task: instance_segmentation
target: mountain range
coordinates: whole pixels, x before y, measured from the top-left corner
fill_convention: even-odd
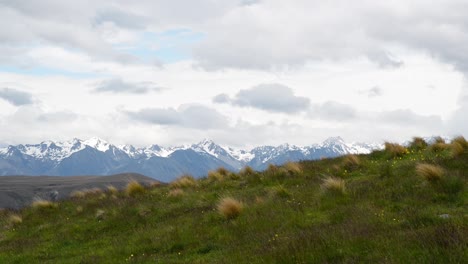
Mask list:
[[[222,167],[232,171],[237,171],[246,166],[250,166],[256,170],[263,170],[270,164],[282,164],[288,161],[311,160],[326,157],[334,157],[347,154],[363,154],[382,147],[378,144],[352,143],[345,143],[341,137],[332,137],[319,144],[302,147],[286,144],[278,146],[262,146],[247,150],[242,150],[220,146],[210,140],[204,140],[196,144],[165,148],[157,145],[139,148],[129,145],[116,146],[98,138],[93,138],[86,140],[75,139],[63,142],[45,141],[39,144],[13,145],[0,149],[0,176],[11,175],[54,175],[58,176],[81,175],[107,175],[130,172],[143,174],[161,181],[169,181],[187,172],[196,177],[202,177],[210,170]]]

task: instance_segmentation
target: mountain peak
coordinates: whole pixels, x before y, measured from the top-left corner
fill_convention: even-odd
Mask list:
[[[110,148],[110,144],[108,142],[97,137],[93,137],[84,141],[83,140],[83,144],[96,149],[100,151],[105,152]]]
[[[345,144],[345,142],[341,137],[337,136],[335,137],[330,137],[326,139],[323,143],[324,145],[339,144]]]

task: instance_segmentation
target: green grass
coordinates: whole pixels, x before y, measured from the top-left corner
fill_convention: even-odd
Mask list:
[[[7,210],[0,211],[0,263],[363,263],[462,263],[467,260],[468,237],[468,206],[467,202],[468,156],[467,150],[454,156],[449,148],[434,149],[423,144],[415,144],[403,152],[377,151],[369,155],[358,155],[351,163],[348,157],[302,162],[285,167],[273,166],[261,173],[247,168],[235,176],[221,169],[216,172],[224,176],[222,182],[204,178],[193,181],[191,177],[184,177],[168,185],[149,187],[135,196],[113,190],[107,194],[89,192],[83,197],[62,201],[51,207],[29,208],[14,212]],[[417,165],[425,163],[443,168],[444,177],[437,181],[429,182],[418,174]],[[234,217],[227,217],[218,211],[220,203],[226,196],[242,202],[242,211]],[[344,180],[347,190],[338,196],[323,190],[324,179],[331,178]]]

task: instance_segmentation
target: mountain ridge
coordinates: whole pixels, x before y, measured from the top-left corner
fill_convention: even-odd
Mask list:
[[[331,137],[321,143],[308,146],[297,146],[286,143],[278,146],[260,146],[247,150],[233,148],[219,145],[210,139],[205,139],[197,143],[172,147],[163,147],[156,144],[144,147],[135,147],[131,145],[115,145],[96,137],[85,140],[75,138],[68,141],[46,141],[36,144],[28,144],[10,145],[4,148],[0,148],[0,175],[12,175],[16,174],[33,175],[57,175],[61,176],[89,174],[104,175],[128,172],[140,173],[164,181],[169,181],[184,173],[190,173],[197,177],[205,175],[208,171],[219,167],[223,167],[236,172],[246,165],[258,170],[264,169],[270,164],[281,164],[285,162],[328,157],[334,157],[349,154],[364,154],[383,147],[378,144],[354,143],[347,143],[340,137]]]

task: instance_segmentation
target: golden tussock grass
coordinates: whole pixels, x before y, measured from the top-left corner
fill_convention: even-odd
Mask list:
[[[162,185],[161,182],[157,181],[153,181],[155,182],[151,182],[149,186],[151,187],[149,188],[153,188],[160,187]]]
[[[280,185],[272,187],[271,192],[272,195],[282,198],[287,198],[291,196],[291,194],[283,185]]]
[[[349,170],[358,168],[361,164],[361,162],[358,156],[353,154],[348,154],[350,155],[346,155],[343,160],[343,166],[347,169]]]
[[[125,193],[130,196],[132,196],[144,193],[146,190],[144,186],[143,186],[138,182],[134,180],[131,180],[127,185],[125,189]]]
[[[223,180],[225,176],[217,171],[209,171],[208,173],[208,177],[207,177],[209,181],[213,182],[217,181],[221,181]]]
[[[283,166],[290,174],[295,175],[301,174],[303,172],[301,164],[300,164],[297,162],[288,162],[283,165]]]
[[[168,197],[178,197],[183,195],[184,193],[183,189],[177,188],[173,189],[168,192]]]
[[[180,177],[171,182],[170,185],[171,188],[181,188],[194,187],[197,185],[197,181],[196,180],[193,176],[189,175],[184,175]]]
[[[458,142],[452,142],[450,145],[451,155],[452,157],[456,157],[460,156],[465,152],[465,148]]]
[[[420,150],[425,149],[428,145],[426,141],[423,138],[419,137],[413,137],[413,139],[411,143],[410,144],[410,148],[417,149],[415,150]]]
[[[344,194],[346,191],[345,185],[345,181],[342,179],[334,177],[328,177],[324,179],[321,185],[321,188],[325,191],[336,194]]]
[[[238,173],[243,176],[254,175],[255,173],[254,169],[253,168],[249,166],[244,166],[246,167],[242,168],[240,172]]]
[[[114,186],[112,185],[108,185],[110,186],[107,186],[107,190],[110,194],[115,195],[119,194],[118,193],[118,189]]]
[[[450,149],[450,145],[445,143],[446,142],[437,142],[429,146],[430,151],[435,152],[442,152],[442,151]]]
[[[219,167],[216,171],[218,173],[222,175],[223,176],[228,176],[229,174],[229,170],[227,170],[227,169],[223,167]]]
[[[22,223],[23,221],[22,217],[19,215],[15,214],[11,214],[8,218],[8,223],[12,225],[17,225]]]
[[[385,142],[385,151],[391,155],[393,157],[400,157],[408,153],[408,149],[401,145],[400,144],[394,143]]]
[[[435,165],[434,165],[422,163],[416,166],[416,173],[420,176],[427,180],[432,182],[436,181],[441,180],[444,174],[444,171],[442,167]]]
[[[269,172],[274,173],[278,171],[278,166],[275,165],[270,163],[269,165],[268,163],[267,172]]]
[[[73,198],[78,199],[83,198],[89,195],[95,195],[102,194],[103,192],[101,189],[96,187],[97,188],[86,189],[80,190],[76,190],[70,193],[70,197]]]
[[[462,136],[457,136],[459,137],[455,137],[451,142],[453,145],[453,143],[457,143],[461,145],[463,148],[463,149],[467,150],[468,148],[468,141]]]
[[[57,206],[57,204],[53,202],[47,200],[41,199],[37,199],[39,200],[35,200],[31,205],[33,208],[38,209],[49,209],[56,208]]]
[[[243,203],[231,197],[227,197],[222,199],[218,202],[217,207],[218,212],[222,215],[227,219],[233,219],[239,216],[241,213],[244,207]]]
[[[97,220],[100,220],[104,219],[105,213],[105,211],[101,209],[97,209],[95,216]]]
[[[86,195],[87,194],[83,191],[76,190],[76,191],[71,192],[70,195],[71,198],[78,199],[84,198]]]

